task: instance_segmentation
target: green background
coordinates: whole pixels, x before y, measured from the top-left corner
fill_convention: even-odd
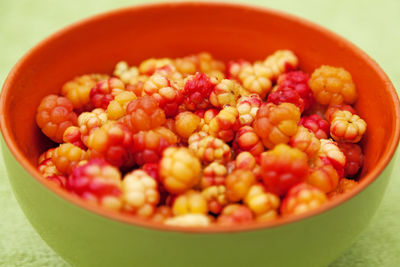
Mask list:
[[[327,1],[313,0],[284,0],[276,1],[250,0],[246,2],[266,6],[295,14],[320,24],[338,33],[351,41],[361,48],[377,61],[390,77],[396,88],[400,88],[400,68],[396,68],[400,61],[400,54],[398,50],[400,46],[400,0],[376,0],[372,1],[354,0],[331,0]],[[137,0],[133,1],[121,0],[98,0],[94,1],[82,0],[59,1],[51,0],[16,0],[12,1],[0,0],[0,82],[3,82],[7,74],[19,58],[30,48],[45,37],[66,25],[88,16],[111,9],[149,1]],[[400,175],[398,174],[400,162],[400,157],[396,162],[391,182],[382,204],[371,224],[347,252],[334,262],[330,267],[347,266],[363,267],[374,266],[392,267],[400,265],[400,190]],[[11,191],[1,154],[0,155],[0,266],[69,266],[58,256],[40,239],[22,213]]]

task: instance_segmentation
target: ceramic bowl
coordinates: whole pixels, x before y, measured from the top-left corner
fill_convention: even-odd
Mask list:
[[[2,149],[11,184],[22,209],[33,226],[49,246],[73,266],[317,266],[327,265],[345,250],[366,226],[375,212],[385,191],[393,166],[392,158],[399,140],[399,102],[395,90],[388,78],[375,62],[358,48],[344,39],[321,27],[293,16],[262,8],[224,3],[165,3],[133,7],[110,12],[81,21],[58,32],[45,40],[32,49],[18,62],[9,75],[4,85],[1,96],[0,124],[3,135]],[[298,56],[303,70],[310,72],[322,64],[344,67],[351,73],[359,93],[359,99],[356,105],[358,112],[369,124],[363,143],[366,158],[360,184],[355,190],[332,201],[320,208],[300,216],[288,217],[271,222],[222,228],[222,227],[183,229],[142,221],[136,218],[95,208],[43,180],[36,169],[37,158],[50,144],[35,125],[35,111],[41,99],[50,93],[58,93],[63,83],[75,76],[87,73],[110,73],[118,60],[126,60],[131,64],[138,64],[141,60],[151,57],[177,57],[206,50],[222,60],[243,58],[251,60],[261,59],[278,49],[292,49]]]

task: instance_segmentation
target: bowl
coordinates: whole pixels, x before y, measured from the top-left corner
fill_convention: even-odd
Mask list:
[[[0,124],[3,135],[2,149],[10,181],[20,206],[33,226],[47,244],[73,266],[301,266],[325,266],[342,253],[368,224],[378,207],[386,188],[393,166],[392,159],[399,141],[400,127],[400,111],[398,97],[389,79],[374,61],[353,44],[321,27],[293,16],[262,8],[224,3],[165,3],[132,7],[110,12],[87,19],[61,30],[34,47],[16,64],[5,82],[1,95]],[[50,93],[58,93],[63,83],[77,75],[96,72],[111,72],[114,65],[122,59],[134,65],[149,57],[177,57],[206,50],[222,60],[242,58],[252,60],[261,59],[278,49],[292,49],[298,56],[303,70],[309,72],[323,64],[343,67],[351,73],[360,95],[356,107],[358,112],[369,123],[363,145],[366,157],[359,186],[350,193],[342,195],[319,208],[304,214],[263,223],[228,227],[196,228],[185,229],[162,225],[93,207],[45,181],[36,169],[37,158],[50,144],[35,125],[35,111],[41,99]]]

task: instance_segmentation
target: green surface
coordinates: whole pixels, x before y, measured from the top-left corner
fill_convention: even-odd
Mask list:
[[[397,50],[400,45],[400,19],[398,15],[400,11],[400,2],[395,0],[375,1],[347,1],[343,0],[319,1],[259,1],[251,2],[283,10],[303,17],[323,25],[347,38],[366,51],[370,56],[376,60],[387,73],[396,87],[400,88],[400,68],[395,67],[400,58]],[[70,23],[93,14],[111,9],[145,1],[112,1],[98,0],[94,2],[84,1],[28,1],[24,0],[10,1],[0,0],[0,81],[4,80],[12,65],[31,47],[49,34]],[[400,212],[398,188],[400,188],[400,178],[398,174],[400,161],[396,159],[394,174],[380,209],[370,226],[346,253],[331,266],[400,266]],[[34,231],[22,213],[13,196],[5,171],[3,161],[0,154],[0,266],[67,266],[40,238]]]

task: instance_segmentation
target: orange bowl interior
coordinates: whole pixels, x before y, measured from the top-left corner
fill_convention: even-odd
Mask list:
[[[342,202],[356,194],[375,179],[388,163],[394,152],[399,138],[399,107],[397,95],[390,81],[376,63],[353,45],[340,37],[318,26],[295,17],[264,9],[238,5],[202,3],[204,4],[188,3],[184,4],[161,4],[123,9],[94,17],[64,29],[44,41],[27,53],[12,70],[4,86],[1,98],[1,126],[5,140],[14,155],[35,178],[40,180],[40,176],[35,168],[38,156],[53,144],[40,132],[35,122],[35,113],[40,100],[46,95],[59,93],[62,85],[75,76],[90,73],[111,73],[116,63],[121,60],[125,60],[134,65],[149,57],[178,57],[206,50],[221,60],[237,59],[260,60],[278,49],[292,49],[300,59],[301,69],[309,73],[322,64],[345,67],[351,74],[359,92],[359,99],[355,107],[360,115],[369,124],[363,142],[363,147],[366,158],[363,170],[361,185],[351,193],[336,200],[317,210],[292,219],[283,219],[259,226],[274,225],[302,218],[328,209]],[[137,223],[136,218],[119,215],[103,211],[95,211],[111,217]],[[49,184],[44,185],[66,198],[72,200],[68,195]],[[88,208],[86,203],[74,200],[80,206]]]

